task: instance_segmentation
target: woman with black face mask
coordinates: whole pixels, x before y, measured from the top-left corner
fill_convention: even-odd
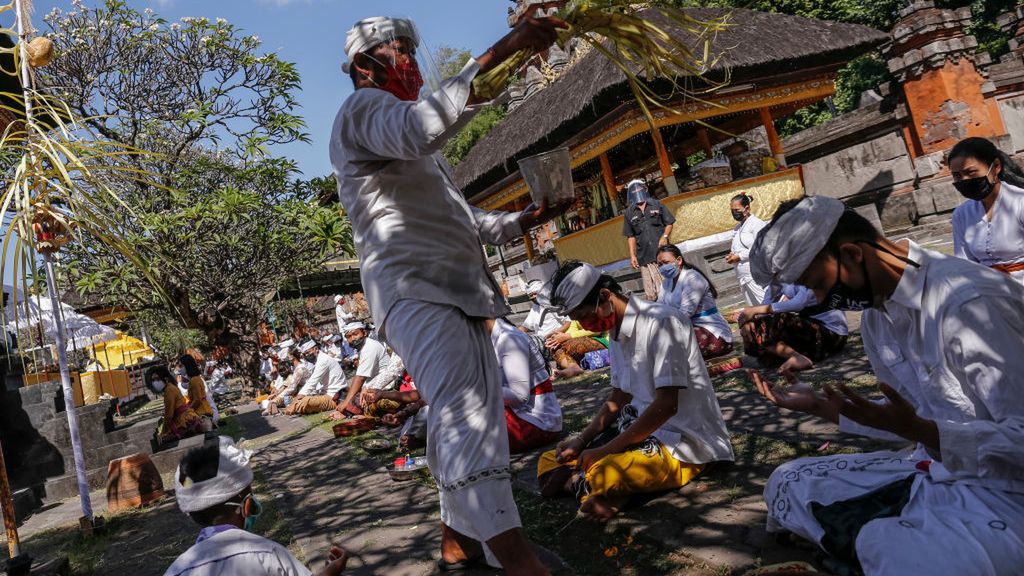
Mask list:
[[[947,160],[954,179],[954,186],[967,200],[953,212],[954,255],[1001,271],[1024,283],[1024,171],[988,139],[973,137],[961,141],[953,147]]]
[[[736,271],[741,288],[748,306],[755,306],[761,304],[765,295],[765,288],[756,283],[750,273],[749,252],[761,229],[765,227],[767,223],[751,213],[751,204],[754,198],[742,193],[732,198],[730,208],[733,217],[738,223],[735,229],[730,252],[725,259],[727,263],[735,265]]]

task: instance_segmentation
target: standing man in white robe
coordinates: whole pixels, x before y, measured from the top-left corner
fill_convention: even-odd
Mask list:
[[[427,458],[440,490],[443,568],[456,568],[481,562],[486,545],[509,575],[547,574],[525,539],[511,489],[508,444],[503,418],[500,371],[483,318],[503,317],[509,310],[499,287],[489,271],[481,245],[506,243],[551,215],[544,205],[519,213],[487,212],[470,206],[455,183],[439,149],[471,119],[479,100],[474,94],[472,80],[523,49],[541,52],[554,42],[561,20],[528,18],[486,52],[467,63],[459,74],[442,82],[436,92],[419,99],[423,81],[415,58],[420,36],[409,20],[378,17],[357,22],[347,35],[345,72],[349,73],[356,90],[341,106],[331,133],[330,154],[341,202],[350,218],[360,262],[361,278],[380,337],[402,357],[429,406]]]
[[[1019,574],[1024,564],[1024,310],[1021,306],[1024,288],[1009,276],[968,261],[923,249],[909,239],[893,242],[883,237],[868,221],[833,198],[811,197],[782,208],[751,250],[751,269],[755,280],[763,284],[797,283],[814,290],[818,301],[846,310],[864,309],[861,328],[865,349],[885,397],[871,401],[841,384],[819,391],[793,380],[789,386],[768,383],[752,372],[758,391],[777,406],[816,415],[838,424],[841,431],[916,444],[905,450],[799,459],[777,468],[765,488],[769,531],[789,531],[815,542],[841,562],[859,563],[865,574],[996,575]]]

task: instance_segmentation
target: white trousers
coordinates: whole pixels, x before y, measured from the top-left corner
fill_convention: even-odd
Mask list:
[[[455,307],[414,300],[405,299],[397,302],[387,314],[387,340],[405,364],[429,410],[427,417],[427,459],[440,493],[442,522],[461,533],[483,542],[521,525],[510,484],[509,451],[501,388],[502,376],[492,344],[483,319],[471,318]]]
[[[762,304],[764,299],[766,290],[755,282],[752,277],[746,277],[740,276],[739,281],[741,289],[748,306],[757,306]]]
[[[780,466],[773,472],[765,489],[769,532],[787,530],[819,544],[825,532],[812,513],[812,501],[825,505],[858,497],[916,473],[909,501],[899,516],[876,519],[864,525],[855,542],[857,556],[866,575],[948,575],[997,576],[1020,574],[1024,569],[1024,494],[1009,493],[962,483],[939,483],[915,466],[920,461],[907,452],[880,452],[799,459]]]

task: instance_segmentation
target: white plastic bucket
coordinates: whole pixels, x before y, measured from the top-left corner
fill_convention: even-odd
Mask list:
[[[518,161],[522,176],[530,190],[532,201],[536,204],[540,204],[541,200],[546,198],[550,204],[556,204],[571,200],[574,196],[574,190],[570,160],[570,148],[564,147],[525,158]]]

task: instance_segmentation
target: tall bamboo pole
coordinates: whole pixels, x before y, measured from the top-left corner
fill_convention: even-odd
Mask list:
[[[56,324],[55,336],[59,368],[72,447],[83,518],[91,523],[93,514],[78,424],[76,411],[67,358],[64,325],[60,314],[54,314],[54,320]],[[53,310],[59,310],[60,304],[57,294],[52,254],[44,253],[45,270],[47,281],[47,289]]]
[[[0,444],[0,501],[6,533],[10,558],[16,558],[21,555],[20,548],[20,543],[17,528],[16,516],[13,504],[13,498],[6,470],[5,460],[3,455],[2,444]]]

